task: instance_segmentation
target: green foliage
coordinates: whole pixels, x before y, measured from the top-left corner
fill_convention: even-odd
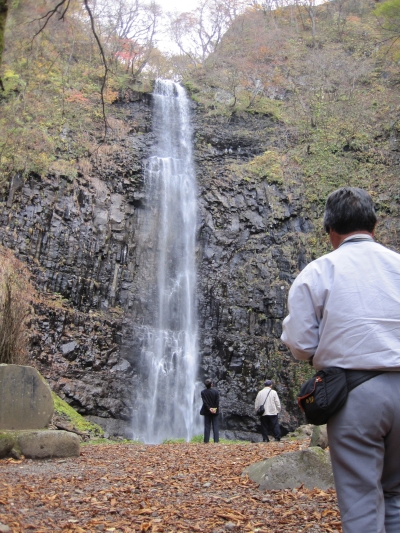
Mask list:
[[[202,435],[195,435],[197,436],[193,436],[190,442],[193,443],[202,443],[204,440],[204,436]]]
[[[374,11],[375,15],[384,19],[385,25],[385,29],[387,29],[397,33],[398,35],[400,32],[400,0],[387,0],[387,1],[377,5]]]
[[[246,166],[246,168],[250,174],[254,176],[258,180],[266,180],[268,183],[282,185],[283,183],[283,171],[281,165],[281,156],[276,150],[268,150],[263,154],[252,159]]]
[[[244,444],[249,443],[248,441],[238,440],[230,440],[222,438],[221,438],[219,442],[219,444]],[[204,443],[204,436],[202,435],[195,435],[190,441],[190,443],[196,443],[196,444],[200,443]]]
[[[84,446],[90,445],[90,446],[94,445],[95,446],[114,445],[127,444],[133,444],[131,445],[143,444],[139,441],[120,438],[118,439],[95,438],[91,438],[90,440],[82,442],[81,445]]]

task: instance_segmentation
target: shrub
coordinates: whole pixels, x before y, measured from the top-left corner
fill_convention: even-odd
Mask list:
[[[28,344],[29,340],[28,329],[28,322],[32,312],[31,302],[33,302],[35,291],[30,281],[30,274],[28,270],[13,254],[10,250],[0,247],[0,363],[5,364],[28,364]]]

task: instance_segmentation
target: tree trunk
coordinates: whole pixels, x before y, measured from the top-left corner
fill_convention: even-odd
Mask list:
[[[4,34],[7,15],[8,7],[8,0],[0,0],[0,67],[1,65],[2,56],[4,45]]]

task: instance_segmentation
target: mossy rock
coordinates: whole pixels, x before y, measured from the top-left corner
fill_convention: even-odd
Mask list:
[[[288,488],[292,489],[303,485],[307,488],[312,489],[316,487],[324,490],[334,487],[333,475],[332,470],[329,453],[318,447],[312,447],[294,452],[284,453],[264,461],[253,464],[246,468],[243,474],[249,476],[249,478],[259,484],[259,490],[280,490]]]
[[[98,425],[87,420],[76,411],[66,402],[53,392],[54,410],[53,424],[60,429],[65,429],[76,433],[82,436],[87,436],[91,438],[96,438],[103,437],[104,433],[103,429]]]

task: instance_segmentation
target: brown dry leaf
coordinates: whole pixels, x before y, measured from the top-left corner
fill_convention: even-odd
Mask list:
[[[272,533],[269,524],[274,523],[274,533],[295,533],[308,530],[316,523],[321,531],[338,533],[340,529],[334,491],[323,491],[300,488],[294,494],[291,490],[260,492],[251,480],[241,476],[245,467],[273,455],[299,449],[301,443],[291,442],[282,443],[278,446],[272,443],[267,449],[261,444],[225,445],[210,445],[210,454],[204,454],[204,444],[174,444],[153,446],[124,444],[85,447],[83,456],[60,461],[52,460],[39,462],[25,461],[19,465],[0,459],[0,521],[12,526],[14,533],[33,530],[37,533],[83,532],[94,533],[103,525],[103,531],[156,533],[201,532],[207,533],[224,528],[226,521],[233,522],[238,533]],[[115,465],[115,454],[125,469]]]

